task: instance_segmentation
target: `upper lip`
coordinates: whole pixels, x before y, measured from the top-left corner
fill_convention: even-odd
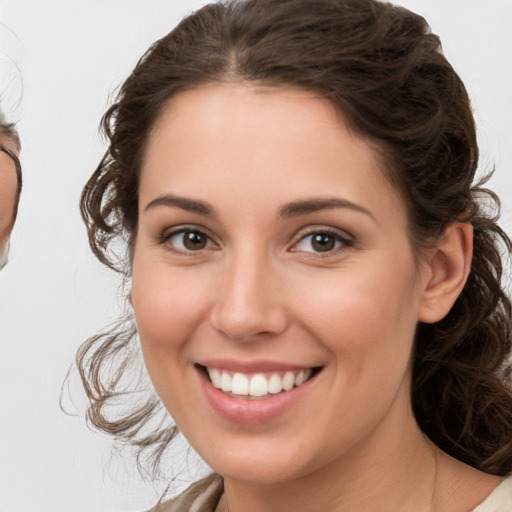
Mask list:
[[[226,359],[214,358],[216,359],[211,359],[199,361],[197,364],[205,367],[221,369],[233,372],[248,373],[268,372],[277,371],[299,371],[316,367],[319,365],[313,365],[289,363],[267,360],[241,361]]]

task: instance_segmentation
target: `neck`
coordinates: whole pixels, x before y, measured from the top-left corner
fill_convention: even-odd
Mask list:
[[[409,421],[404,421],[399,429],[394,421],[389,425],[383,425],[368,439],[351,449],[340,458],[328,465],[292,480],[273,484],[257,485],[225,477],[225,493],[218,507],[217,512],[254,512],[264,510],[268,512],[284,512],[300,510],[311,512],[342,512],[358,510],[387,510],[395,512],[406,511],[426,512],[433,509],[437,475],[437,462],[436,451],[419,429],[410,412]]]

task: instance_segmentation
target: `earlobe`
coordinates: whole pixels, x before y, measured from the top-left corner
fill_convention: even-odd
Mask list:
[[[465,285],[471,266],[473,243],[473,226],[468,223],[453,223],[446,228],[443,235],[430,255],[427,264],[429,268],[429,273],[420,307],[419,320],[426,323],[433,323],[439,321],[447,315]]]

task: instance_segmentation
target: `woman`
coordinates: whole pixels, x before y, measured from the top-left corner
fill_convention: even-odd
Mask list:
[[[178,430],[157,422],[161,401],[182,433],[216,473],[172,501],[154,510],[246,511],[510,510],[512,481],[505,478],[512,470],[512,397],[510,389],[510,302],[501,286],[501,246],[510,251],[510,240],[496,223],[497,197],[474,182],[478,159],[474,122],[464,85],[440,51],[439,41],[422,18],[404,9],[371,0],[250,0],[208,6],[187,18],[143,56],[102,121],[110,148],[83,191],[82,208],[92,249],[103,263],[126,274],[137,328],[127,324],[90,339],[78,353],[78,364],[91,404],[88,417],[95,426],[153,453],[155,465]],[[128,413],[122,395],[137,390],[142,379],[133,379],[139,341],[146,367],[159,398],[138,399]],[[119,250],[119,240],[126,242],[126,258]]]
[[[20,149],[20,140],[16,129],[14,125],[7,122],[2,111],[0,109],[0,270],[6,265],[8,257],[9,239],[16,219],[22,184],[21,166],[18,156]]]

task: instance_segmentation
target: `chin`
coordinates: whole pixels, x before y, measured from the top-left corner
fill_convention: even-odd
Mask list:
[[[245,449],[233,446],[229,447],[220,443],[216,442],[216,450],[203,450],[199,447],[199,453],[210,467],[216,472],[225,478],[256,485],[266,485],[281,484],[298,479],[305,476],[315,469],[315,465],[300,446],[286,448],[284,443],[270,443],[265,446],[260,443],[255,444],[251,443]]]

